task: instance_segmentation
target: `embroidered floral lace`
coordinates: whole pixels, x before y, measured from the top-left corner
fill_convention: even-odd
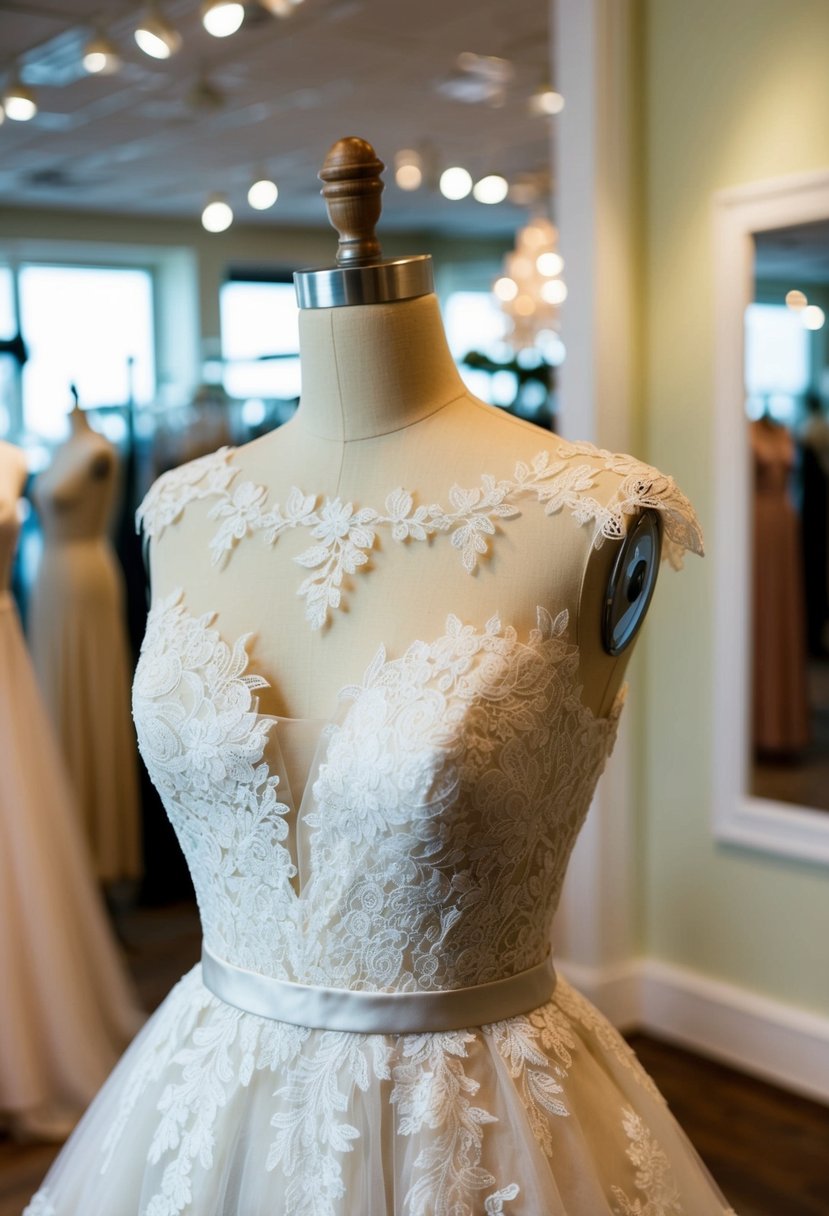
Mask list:
[[[259,713],[257,694],[267,683],[248,667],[247,638],[222,638],[210,615],[194,616],[179,592],[153,605],[133,690],[140,749],[184,849],[196,888],[206,945],[216,957],[270,977],[352,990],[422,993],[481,984],[520,972],[544,959],[567,862],[615,736],[622,698],[607,718],[596,718],[581,702],[567,616],[538,608],[537,625],[525,638],[496,617],[479,628],[450,615],[442,634],[390,658],[381,646],[358,684],[343,689],[337,710],[322,728],[306,791],[293,802],[277,760],[280,721]],[[89,1115],[81,1170],[61,1165],[29,1207],[27,1216],[214,1215],[221,1210],[279,1216],[572,1216],[566,1180],[579,1170],[580,1216],[723,1216],[724,1205],[629,1048],[594,1008],[560,979],[552,999],[529,1014],[459,1031],[400,1036],[312,1030],[247,1014],[207,992],[197,966],[172,992]],[[258,532],[272,546],[286,528],[308,528],[312,544],[297,560],[311,572],[302,584],[310,623],[318,628],[339,605],[343,575],[360,570],[380,528],[402,543],[446,532],[469,571],[525,497],[595,527],[595,543],[621,534],[625,516],[644,505],[662,512],[669,547],[702,549],[694,512],[670,479],[627,458],[572,444],[517,467],[511,480],[483,477],[479,489],[450,491],[450,508],[420,505],[402,488],[389,495],[383,513],[292,491],[283,506],[268,505],[266,490],[238,478],[227,449],[164,476],[140,510],[146,532],[158,536],[195,499],[212,498],[212,559],[221,564],[244,538]],[[619,485],[609,505],[590,494],[598,469],[615,472]],[[113,1207],[117,1185],[133,1169],[139,1206]]]

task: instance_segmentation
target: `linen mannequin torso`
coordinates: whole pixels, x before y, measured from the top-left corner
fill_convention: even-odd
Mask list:
[[[298,591],[301,569],[291,561],[308,545],[308,534],[283,534],[278,557],[254,543],[233,552],[233,578],[206,563],[203,556],[216,529],[209,500],[192,503],[185,518],[151,542],[151,568],[154,598],[182,588],[189,613],[216,612],[216,625],[227,639],[250,633],[251,668],[269,680],[259,699],[263,712],[292,719],[319,721],[330,714],[339,690],[363,671],[382,639],[389,654],[400,654],[413,640],[439,636],[450,612],[480,627],[497,612],[522,633],[533,627],[539,604],[555,614],[566,608],[574,625],[571,636],[581,644],[585,703],[598,714],[609,711],[630,652],[615,660],[603,652],[600,635],[601,607],[617,545],[592,546],[593,529],[575,529],[567,511],[553,516],[527,502],[519,503],[520,515],[500,523],[488,555],[471,578],[447,536],[400,544],[381,534],[367,567],[353,575],[344,593],[345,611],[333,611],[323,630],[310,629]],[[269,502],[285,502],[293,485],[303,492],[381,511],[388,495],[400,485],[413,494],[416,504],[448,503],[451,487],[480,488],[482,475],[511,478],[517,460],[529,463],[543,450],[553,451],[559,439],[477,402],[467,391],[449,355],[434,295],[382,305],[314,310],[299,313],[304,390],[297,416],[280,430],[233,453],[234,484],[246,480],[267,488]],[[606,497],[610,497],[619,480],[606,478]],[[601,473],[592,494],[602,497]]]

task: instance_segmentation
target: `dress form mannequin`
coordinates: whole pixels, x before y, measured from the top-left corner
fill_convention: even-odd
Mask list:
[[[398,545],[379,533],[366,565],[347,582],[347,612],[333,612],[322,632],[309,630],[295,572],[283,577],[310,542],[304,529],[283,535],[273,556],[252,545],[233,553],[234,577],[229,579],[203,559],[215,527],[208,501],[192,503],[186,518],[165,532],[152,547],[152,582],[157,597],[182,587],[190,612],[216,612],[217,626],[227,639],[250,633],[251,668],[269,680],[259,699],[264,713],[318,723],[332,714],[339,690],[365,669],[381,638],[389,654],[398,655],[414,640],[439,636],[450,613],[479,626],[498,613],[525,635],[535,624],[537,606],[568,612],[570,637],[579,644],[584,703],[599,716],[610,711],[632,650],[610,656],[602,644],[602,611],[619,542],[594,546],[595,528],[574,528],[568,510],[549,515],[522,502],[520,517],[496,521],[497,533],[474,575],[467,573],[447,536]],[[474,398],[464,386],[448,349],[435,295],[431,292],[383,303],[303,308],[299,314],[303,389],[298,413],[289,423],[232,455],[237,478],[267,489],[267,501],[284,503],[293,485],[306,494],[381,511],[388,495],[400,485],[414,495],[416,504],[449,503],[451,487],[480,488],[482,475],[510,479],[518,460],[530,464],[540,451],[560,448],[563,442]],[[620,477],[587,458],[596,468],[591,492],[599,501],[612,499]],[[282,752],[289,771],[293,747],[302,753],[302,725],[282,725]],[[346,233],[340,247],[353,257],[355,241]],[[364,585],[363,571],[373,569],[373,591]],[[295,759],[302,770],[308,755]]]
[[[117,475],[116,453],[109,442],[91,428],[85,413],[76,404],[70,413],[70,437],[58,450],[51,465],[36,480],[33,495],[44,529],[45,547],[33,593],[30,626],[31,645],[38,677],[55,724],[76,795],[76,800],[98,876],[105,883],[140,875],[137,763],[129,706],[130,663],[125,628],[123,579],[107,534]]]
[[[17,503],[25,481],[26,463],[20,450],[0,440],[0,836],[0,973],[5,997],[0,1023],[0,1120],[9,1123],[14,1134],[22,1139],[63,1140],[141,1022],[137,1006],[101,905],[78,824],[68,778],[37,686],[8,588],[18,528]]]
[[[27,1211],[66,1216],[112,1216],[127,1186],[149,1211],[209,1216],[219,1209],[272,1216],[428,1213],[588,1216],[669,1206],[700,1216],[726,1216],[726,1205],[628,1048],[601,1015],[554,973],[549,931],[570,853],[614,739],[622,702],[601,713],[620,674],[617,621],[602,644],[607,584],[635,603],[648,583],[639,575],[613,583],[614,551],[597,540],[627,539],[629,519],[653,507],[671,545],[700,550],[694,510],[669,478],[631,459],[553,438],[491,410],[467,395],[448,356],[424,258],[385,264],[348,219],[336,271],[299,274],[305,388],[298,416],[280,431],[238,451],[221,450],[166,474],[153,485],[138,513],[152,550],[153,600],[132,694],[141,749],[191,867],[204,931],[202,961],[179,984],[126,1057]],[[359,140],[332,152],[323,175],[345,202],[379,194],[375,155]]]

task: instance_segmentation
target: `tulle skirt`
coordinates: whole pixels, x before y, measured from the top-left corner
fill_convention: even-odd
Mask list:
[[[0,979],[2,983],[2,1012],[0,1016],[0,1112],[22,1114],[36,1110],[42,1119],[78,1117],[96,1093],[141,1022],[131,988],[109,927],[80,834],[64,768],[38,690],[10,594],[0,591]]]
[[[136,741],[130,711],[131,666],[125,627],[122,577],[108,541],[92,539],[46,543],[33,594],[29,623],[32,651],[39,682],[58,735],[96,873],[103,882],[139,877],[141,870],[140,831]]]
[[[217,1000],[203,985],[198,965],[178,984],[123,1058],[23,1216],[603,1216],[721,1216],[731,1210],[629,1047],[604,1018],[562,979],[550,1001],[531,1013],[469,1031],[393,1036],[311,1030],[253,1016]]]

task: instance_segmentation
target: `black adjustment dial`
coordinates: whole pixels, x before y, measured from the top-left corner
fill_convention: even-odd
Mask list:
[[[649,607],[658,574],[661,550],[662,526],[658,511],[647,510],[642,513],[628,531],[615,561],[607,589],[602,625],[602,640],[605,651],[613,657],[621,655],[634,639]]]

